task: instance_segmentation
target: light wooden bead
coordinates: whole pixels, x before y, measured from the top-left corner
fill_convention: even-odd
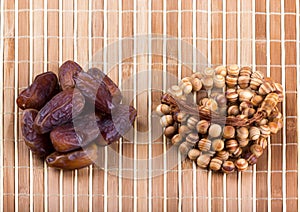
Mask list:
[[[254,93],[252,91],[248,90],[244,90],[240,92],[239,95],[239,101],[241,102],[246,101],[250,101],[254,95]]]
[[[239,87],[243,89],[249,87],[250,81],[250,76],[239,76],[238,81],[238,85],[241,86]]]
[[[275,122],[277,124],[278,128],[278,129],[282,129],[283,127],[283,119],[281,118],[276,118],[272,121]]]
[[[274,134],[278,133],[279,129],[278,124],[275,122],[269,122],[268,125],[270,129],[270,131],[273,135]]]
[[[185,82],[191,82],[192,78],[193,77],[186,77],[182,78],[179,84],[180,86]]]
[[[257,144],[263,148],[264,149],[266,149],[268,143],[266,138],[264,137],[260,137],[259,139],[255,141],[255,144]]]
[[[187,113],[182,112],[178,112],[175,116],[175,120],[178,122],[183,123],[185,123],[189,116],[190,115],[185,114]]]
[[[225,78],[221,75],[215,75],[214,78],[214,86],[217,88],[224,88],[225,86]]]
[[[224,161],[222,167],[222,171],[227,174],[232,173],[235,171],[235,166],[233,162],[231,161]]]
[[[252,144],[254,145],[251,145],[250,150],[258,159],[263,153],[263,148],[261,146],[257,144]]]
[[[212,124],[211,126],[210,124],[209,131],[209,136],[213,138],[216,138],[220,136],[222,132],[222,127],[218,124]]]
[[[233,76],[237,76],[235,77],[239,76],[239,66],[235,64],[231,65],[228,67],[227,74]]]
[[[225,81],[228,88],[234,88],[238,83],[238,78],[234,76],[227,75]]]
[[[169,106],[165,104],[159,104],[156,109],[156,112],[159,116],[168,115],[170,112],[171,111]]]
[[[239,108],[237,105],[233,105],[229,107],[227,111],[228,115],[231,116],[236,116],[240,113]]]
[[[202,138],[199,142],[198,145],[198,149],[202,151],[208,151],[210,149],[211,145],[211,140],[210,140],[206,138]]]
[[[260,78],[251,78],[250,84],[250,88],[254,90],[258,90],[260,86],[260,85],[264,83],[264,80]]]
[[[233,156],[238,157],[242,154],[243,151],[241,147],[237,147],[235,151],[231,154],[233,154]]]
[[[240,158],[236,160],[235,163],[236,168],[240,171],[244,171],[247,170],[248,166],[248,162],[243,158]]]
[[[273,87],[275,92],[279,93],[283,93],[284,89],[283,91],[283,86],[279,83],[273,83]]]
[[[247,146],[249,143],[249,139],[247,138],[238,138],[238,142],[240,147],[242,147],[242,148]]]
[[[206,105],[210,98],[206,97],[208,98],[204,98],[200,100],[199,105],[201,105],[206,106]]]
[[[184,137],[190,133],[191,131],[191,130],[188,126],[184,125],[181,125],[178,130],[178,133]]]
[[[202,86],[202,83],[200,79],[198,78],[194,78],[192,81],[192,85],[193,91],[197,91],[196,92],[201,90]]]
[[[257,107],[258,106],[263,102],[264,98],[260,95],[254,95],[251,100],[251,103],[255,106]]]
[[[178,145],[183,141],[183,137],[179,134],[177,134],[173,136],[171,140],[171,143],[174,145]]]
[[[201,155],[201,152],[197,149],[190,149],[188,153],[188,155],[189,159],[194,161],[195,160]]]
[[[191,81],[191,79],[189,78],[183,78],[180,83],[180,87],[182,90],[184,94],[188,94],[192,92],[193,88]]]
[[[199,137],[197,133],[192,133],[188,134],[186,138],[186,142],[193,146],[199,141]]]
[[[241,127],[237,129],[237,138],[244,139],[248,138],[249,134],[249,131],[247,127]]]
[[[215,72],[216,71],[212,68],[208,67],[204,69],[203,74],[207,77],[213,77],[213,76]]]
[[[164,133],[165,136],[170,139],[176,134],[177,130],[178,129],[174,126],[169,126],[165,128]]]
[[[271,83],[267,82],[264,82],[264,83],[260,85],[258,92],[260,95],[266,95],[274,91],[274,89]]]
[[[282,114],[276,106],[275,108],[272,112],[268,118],[268,120],[272,121],[276,118],[282,119],[280,118],[282,118]]]
[[[223,107],[227,106],[227,99],[225,95],[223,94],[218,93],[220,94],[216,95],[215,99],[218,104],[219,107]]]
[[[183,95],[183,91],[182,90],[179,86],[175,85],[173,85],[169,90],[168,88],[168,92],[173,95],[177,97],[181,97]]]
[[[256,127],[252,126],[249,131],[251,141],[252,140],[257,140],[260,136],[261,132],[260,134],[260,129]]]
[[[204,102],[206,103],[202,104],[212,111],[217,111],[218,109],[218,104],[215,100],[210,98],[211,99],[209,99],[206,101]]]
[[[228,89],[226,92],[226,97],[228,101],[229,102],[233,103],[237,102],[239,96],[236,90],[234,89]]]
[[[234,138],[235,136],[235,128],[232,126],[225,126],[223,129],[223,138],[228,139]]]
[[[279,98],[278,94],[274,93],[268,93],[266,97],[262,103],[260,109],[259,107],[258,111],[263,111],[265,112],[267,116],[271,116],[270,115],[276,106],[278,102]]]
[[[213,88],[213,84],[214,82],[212,77],[206,77],[202,79],[202,84],[206,90],[211,90]]]
[[[229,153],[233,153],[239,146],[238,142],[236,141],[238,140],[232,139],[228,140],[227,140],[225,144],[225,146],[227,150]]]
[[[214,171],[216,171],[220,170],[223,162],[218,158],[212,158],[210,162],[209,168]]]
[[[239,110],[242,111],[245,109],[250,108],[254,107],[253,106],[251,102],[247,101],[244,101],[240,103],[239,106]]]
[[[282,102],[284,98],[284,93],[283,95],[284,91],[282,85],[279,83],[274,83],[272,84],[274,89],[273,91],[278,94],[279,98],[279,100],[277,101]]]
[[[258,128],[260,128],[261,136],[266,138],[270,136],[271,133],[270,128],[268,125],[263,125]]]
[[[219,66],[215,68],[215,74],[219,75],[223,75],[221,76],[225,77],[227,76],[227,69],[223,66]]]
[[[203,76],[201,72],[198,71],[194,73],[191,75],[192,80],[193,79],[198,78],[199,79],[203,78]]]
[[[212,149],[215,151],[220,151],[224,149],[224,145],[225,145],[223,140],[221,139],[215,139],[214,141],[213,139],[212,145]]]
[[[247,108],[242,111],[242,115],[244,115],[248,118],[252,118],[253,116],[256,112],[257,111],[253,108]]]
[[[262,119],[256,122],[257,127],[258,126],[260,126],[268,124],[269,120],[268,122],[268,119]]]
[[[216,157],[220,158],[219,159],[224,161],[228,159],[229,157],[229,152],[225,150],[221,150],[223,151],[220,151],[216,153]]]
[[[173,124],[173,119],[172,115],[165,115],[161,117],[160,122],[161,126],[166,127]]]
[[[246,76],[251,77],[252,72],[252,68],[248,66],[245,66],[241,68],[240,71],[240,76]]]
[[[251,78],[257,78],[264,79],[264,75],[263,72],[259,71],[256,71],[252,73]]]
[[[199,119],[196,117],[192,116],[188,118],[187,122],[187,126],[191,129],[195,129],[197,122],[198,124]]]
[[[208,129],[210,125],[211,124],[207,121],[205,120],[201,120],[197,123],[196,128],[197,132],[203,135],[206,134],[207,134]]]
[[[207,168],[210,162],[211,158],[210,156],[206,154],[204,154],[200,155],[197,159],[197,164],[199,167],[204,169]]]
[[[186,157],[188,153],[192,147],[189,143],[185,141],[186,142],[181,143],[179,146],[179,150],[182,156]]]

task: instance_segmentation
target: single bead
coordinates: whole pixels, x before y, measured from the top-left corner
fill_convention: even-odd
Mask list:
[[[199,142],[198,145],[198,149],[202,151],[207,151],[209,150],[211,146],[211,142],[210,140],[206,138],[202,138]]]
[[[225,126],[223,129],[223,138],[228,139],[234,138],[235,136],[235,128],[232,126]]]
[[[235,171],[235,166],[233,162],[231,161],[224,161],[223,165],[222,166],[222,171],[227,174],[232,173]]]
[[[222,127],[218,124],[212,124],[211,126],[210,124],[209,131],[209,136],[213,138],[216,138],[220,136],[222,132]]]
[[[220,170],[223,162],[218,158],[212,158],[210,162],[210,165],[209,166],[211,170],[216,171]]]
[[[201,155],[197,158],[197,164],[199,167],[204,169],[207,168],[210,162],[211,158],[209,155],[203,154]]]
[[[244,171],[247,170],[248,166],[248,162],[243,158],[240,158],[236,160],[235,163],[236,168],[240,171]]]
[[[213,140],[212,144],[212,148],[213,150],[218,152],[219,151],[223,150],[224,149],[224,145],[225,145],[223,140],[221,139],[216,139],[214,140]]]
[[[188,153],[188,156],[190,160],[196,160],[201,154],[201,152],[197,149],[190,149]]]

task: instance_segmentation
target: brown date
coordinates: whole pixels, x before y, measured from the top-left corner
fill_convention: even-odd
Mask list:
[[[53,145],[56,151],[61,152],[68,152],[79,148],[87,145],[99,136],[100,132],[96,122],[100,119],[96,115],[91,113],[92,114],[81,115],[77,117],[72,121],[65,124],[57,127],[51,131],[50,136]]]
[[[43,134],[43,135],[36,133],[36,132],[33,128],[34,121],[38,113],[39,112],[35,109],[28,109],[24,110],[21,122],[21,128],[24,141],[31,151],[41,157],[44,157],[48,155],[53,152],[54,152],[54,149],[51,143],[49,136],[49,134]]]
[[[96,68],[90,68],[87,73],[94,77],[96,79],[100,82],[103,81],[112,96],[112,101],[114,104],[118,104],[120,103],[122,99],[122,95],[121,92],[116,84],[103,72],[100,69]]]
[[[73,88],[75,87],[75,83],[73,78],[74,74],[81,72],[82,70],[81,66],[75,62],[70,60],[69,60],[65,62],[60,66],[58,74],[59,80],[62,90],[66,90],[68,88]]]
[[[55,96],[41,109],[37,115],[36,120],[35,118],[34,128],[38,133],[43,134],[49,132],[58,126],[68,122],[80,114],[83,109],[85,104],[85,100],[81,92],[77,89],[68,89],[63,91],[62,91]]]
[[[107,87],[104,83],[103,81],[99,81],[89,74],[85,72],[82,72],[75,74],[73,78],[76,84],[76,88],[78,88],[87,99],[89,102],[95,105],[95,108],[104,113],[109,114],[111,113],[111,109],[115,107],[112,96]]]
[[[48,101],[55,95],[59,92],[58,80],[57,79],[56,75],[52,72],[47,72],[36,76],[32,84],[27,88],[20,93],[16,101],[19,108],[24,109],[32,108],[38,110],[42,108],[46,103]]]
[[[79,169],[87,166],[91,164],[95,161],[97,160],[98,154],[98,146],[94,143],[93,143],[86,147],[86,148],[73,151],[72,152],[64,153],[55,152],[48,156],[46,159],[47,164],[51,167],[68,170],[77,169]]]
[[[129,131],[137,115],[137,112],[134,107],[125,105],[118,105],[117,107],[112,110],[112,114],[101,117],[99,121],[98,122],[98,126],[100,130],[101,134],[96,141],[97,142],[102,145],[108,145],[118,140],[123,136],[125,135],[125,133]]]

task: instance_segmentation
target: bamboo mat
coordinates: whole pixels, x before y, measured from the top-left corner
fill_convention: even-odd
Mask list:
[[[0,0],[1,7],[0,30],[0,128],[0,211],[119,211],[272,211],[295,211],[300,208],[299,194],[300,190],[298,132],[300,125],[297,115],[300,102],[299,92],[300,84],[299,17],[300,9],[298,0],[210,0],[206,1],[178,0],[113,0]],[[19,92],[31,83],[35,75],[50,70],[57,73],[59,65],[68,58],[74,60],[83,66],[101,49],[126,37],[151,34],[168,35],[185,41],[202,53],[210,65],[229,64],[249,65],[282,83],[287,97],[280,108],[284,115],[284,127],[282,132],[271,138],[267,151],[260,159],[257,165],[245,172],[228,175],[216,174],[196,168],[195,164],[180,162],[171,170],[167,170],[167,158],[163,155],[170,147],[163,137],[154,138],[153,132],[160,129],[152,112],[158,103],[161,92],[151,92],[154,87],[164,90],[177,81],[166,78],[168,72],[179,78],[190,74],[192,70],[179,63],[183,51],[179,42],[175,49],[164,48],[166,56],[172,50],[179,60],[170,59],[160,55],[144,55],[128,58],[113,67],[109,65],[114,55],[121,56],[123,49],[108,49],[104,52],[106,56],[99,59],[100,66],[124,90],[129,89],[128,96],[138,108],[138,118],[135,126],[137,130],[132,135],[132,141],[122,140],[112,146],[114,150],[134,159],[144,159],[147,163],[145,168],[148,178],[137,179],[137,172],[131,172],[129,177],[120,177],[127,171],[121,158],[116,169],[110,171],[109,160],[109,149],[106,147],[104,169],[94,166],[75,171],[60,171],[50,168],[27,149],[20,133],[20,116],[22,112],[16,108],[15,100]],[[162,155],[161,164],[162,170],[160,175],[154,176],[153,164],[150,159]],[[159,70],[161,74],[148,73],[144,81],[139,81],[136,76],[145,70]],[[140,160],[134,160],[132,171],[141,166]],[[136,93],[138,88],[142,87],[146,85],[145,92]],[[136,48],[129,46],[129,50],[133,52]],[[133,43],[142,48],[143,44]],[[143,139],[149,142],[138,143]]]

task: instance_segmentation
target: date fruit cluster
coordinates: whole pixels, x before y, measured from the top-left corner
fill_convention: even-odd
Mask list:
[[[251,67],[240,67],[236,65],[231,65],[227,67],[221,66],[214,68],[207,68],[202,72],[197,72],[182,79],[178,85],[173,85],[161,99],[161,104],[157,106],[156,111],[161,117],[160,122],[164,129],[164,135],[169,139],[172,144],[177,145],[183,158],[196,162],[199,167],[218,172],[231,173],[235,171],[245,171],[249,166],[257,163],[258,159],[263,153],[267,146],[270,135],[275,134],[283,127],[283,117],[277,105],[283,101],[284,97],[282,85],[265,76],[261,71],[252,72]]]
[[[96,68],[92,68],[85,72],[78,64],[73,61],[67,61],[59,67],[58,77],[51,71],[36,76],[32,84],[20,93],[16,101],[19,108],[24,110],[21,122],[21,130],[25,142],[31,151],[42,158],[46,158],[46,161],[49,166],[61,169],[79,169],[94,163],[98,157],[98,151],[101,146],[108,145],[120,139],[131,127],[136,117],[137,113],[134,107],[120,103],[122,99],[122,95],[117,85],[106,75],[100,70]]]

